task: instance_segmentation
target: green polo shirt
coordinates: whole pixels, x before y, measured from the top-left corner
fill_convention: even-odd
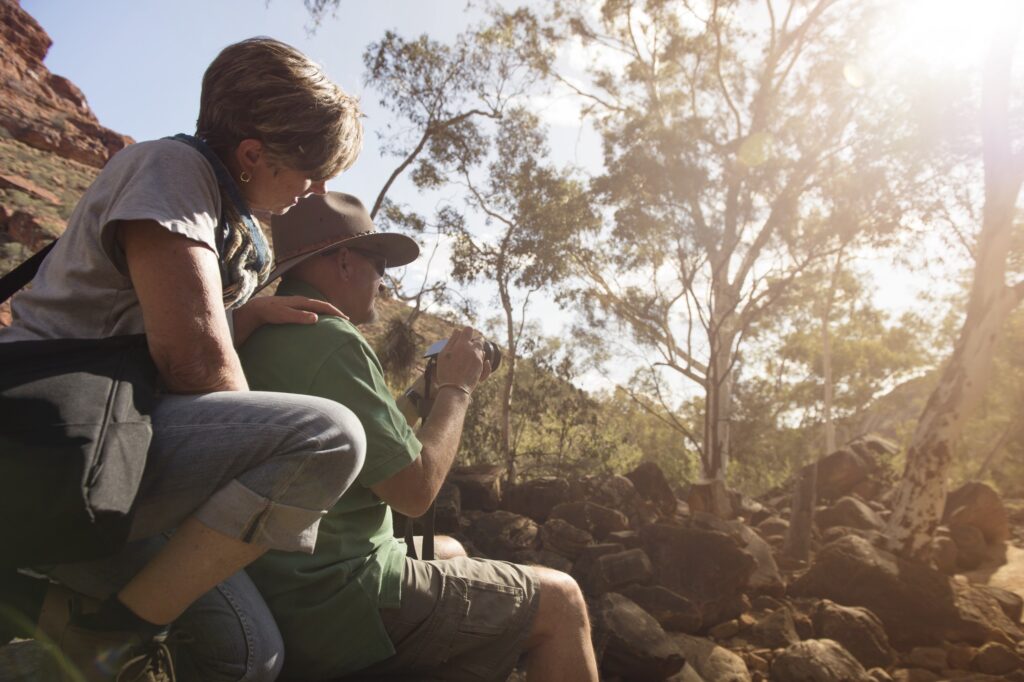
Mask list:
[[[325,315],[314,325],[267,325],[254,332],[239,352],[251,389],[305,394],[333,399],[351,409],[362,422],[368,439],[365,464],[356,481],[321,521],[314,554],[271,551],[246,569],[271,608],[285,641],[285,674],[322,680],[352,672],[393,655],[395,651],[379,617],[378,608],[398,608],[405,545],[394,538],[391,510],[369,488],[395,474],[419,457],[421,445],[399,411],[385,381],[379,361],[361,333],[347,320]],[[300,282],[284,282],[279,289],[279,295],[300,295],[323,300],[323,294]]]

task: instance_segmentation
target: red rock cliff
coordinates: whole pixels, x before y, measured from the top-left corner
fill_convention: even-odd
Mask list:
[[[43,63],[52,41],[39,24],[14,0],[0,0],[0,276],[63,231],[75,203],[110,157],[133,140],[100,125],[81,91],[64,77],[50,73]],[[0,325],[9,324],[9,306],[0,305]]]
[[[63,157],[100,169],[111,155],[130,143],[131,139],[101,126],[92,112],[82,92],[64,77],[52,73],[42,64],[52,42],[39,24],[21,8],[17,0],[0,0],[0,75],[3,89],[0,101],[0,125],[15,139],[37,149],[54,152]]]

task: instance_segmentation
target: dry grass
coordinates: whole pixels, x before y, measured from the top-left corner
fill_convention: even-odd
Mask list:
[[[58,231],[62,229],[80,197],[99,172],[97,169],[28,146],[5,135],[0,135],[0,172],[25,178],[58,196],[60,201],[54,204],[14,189],[0,189],[0,205],[10,213],[22,211],[32,214],[40,224]]]

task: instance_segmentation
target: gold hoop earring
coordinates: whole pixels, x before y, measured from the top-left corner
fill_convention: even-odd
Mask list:
[[[242,171],[239,178],[242,183],[246,183],[250,182],[252,178],[251,174],[247,171]]]

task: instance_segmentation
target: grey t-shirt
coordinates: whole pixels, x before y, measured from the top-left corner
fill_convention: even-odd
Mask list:
[[[168,230],[204,244],[216,253],[216,237],[222,205],[214,171],[197,149],[176,140],[157,140],[130,145],[114,156],[79,201],[60,240],[42,264],[31,285],[12,299],[13,325],[0,331],[0,342],[50,338],[96,338],[144,332],[141,309],[113,228],[115,221],[152,220]]]

